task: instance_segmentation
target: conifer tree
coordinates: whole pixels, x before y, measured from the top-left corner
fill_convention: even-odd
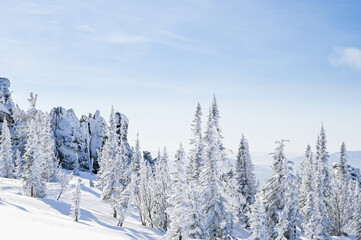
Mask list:
[[[191,130],[193,135],[190,141],[191,149],[190,148],[189,159],[189,164],[187,168],[187,178],[188,182],[194,180],[192,181],[197,180],[199,179],[200,169],[202,162],[202,156],[204,147],[203,145],[201,121],[202,114],[202,110],[200,104],[198,103],[195,115],[195,117],[192,123],[192,128]]]
[[[41,127],[41,122],[40,115],[36,114],[35,120],[31,120],[28,124],[27,135],[27,140],[25,148],[25,152],[23,157],[24,161],[24,171],[22,176],[23,192],[25,195],[33,197],[45,197],[45,182],[43,178],[44,166],[44,162],[43,157],[40,150],[40,138],[39,134]]]
[[[147,225],[151,227],[154,227],[154,222],[155,216],[154,218],[155,206],[155,202],[154,183],[155,185],[154,176],[150,165],[148,161],[143,160],[140,166],[140,181],[139,185],[140,197],[140,206],[139,210],[140,212],[142,225]]]
[[[17,178],[21,178],[22,177],[23,169],[23,159],[21,158],[20,151],[17,149],[16,148],[15,156],[16,170],[16,174],[15,174]]]
[[[205,148],[204,163],[202,167],[200,178],[200,183],[203,189],[202,190],[203,201],[202,208],[205,218],[203,222],[204,226],[204,231],[206,239],[223,239],[232,234],[231,224],[229,224],[228,212],[226,210],[226,199],[222,196],[223,190],[222,192],[223,186],[218,173],[217,159],[219,159],[219,146],[217,140],[217,131],[211,109],[207,123],[207,128],[205,134]]]
[[[55,155],[55,145],[54,140],[52,136],[51,127],[50,117],[48,113],[42,115],[43,120],[40,133],[40,149],[44,163],[43,162],[44,168],[43,177],[45,181],[49,182],[51,181],[55,181],[56,177],[56,171],[58,163],[56,158]]]
[[[249,218],[250,224],[250,226],[252,233],[249,239],[252,240],[269,240],[268,233],[268,229],[266,223],[266,215],[263,203],[263,197],[262,192],[258,192],[255,196],[255,201],[251,206],[251,211],[247,213]]]
[[[0,143],[0,177],[10,178],[14,178],[15,176],[14,174],[15,170],[13,162],[11,137],[9,128],[7,122],[6,118],[4,118],[2,126],[2,131]]]
[[[76,184],[76,187],[73,193],[72,203],[71,208],[71,216],[75,222],[78,222],[80,218],[80,196],[81,194],[80,189],[80,185],[79,180]]]
[[[314,202],[313,197],[314,192],[313,185],[315,175],[313,157],[310,145],[308,145],[306,149],[304,161],[301,164],[301,174],[302,180],[300,189],[299,202],[299,206],[300,212],[302,216],[303,228],[306,229],[306,225],[310,224],[310,219],[313,209],[312,210],[313,200]]]
[[[168,161],[168,156],[167,151],[165,146],[162,155],[158,154],[158,158],[155,165],[155,180],[154,189],[155,207],[154,224],[159,228],[167,232],[168,222],[168,216],[166,212],[168,205],[168,194],[169,186],[170,178],[169,180]]]
[[[294,192],[291,192],[293,187],[291,187],[295,180],[290,163],[286,158],[284,154],[284,144],[285,140],[281,140],[276,142],[277,146],[273,155],[272,173],[272,177],[268,179],[262,190],[264,195],[264,201],[267,217],[266,222],[269,229],[268,234],[270,238],[276,238],[278,234],[275,228],[276,225],[280,223],[280,221],[278,213],[283,211],[288,218],[288,225],[286,230],[285,235],[288,238],[292,237],[295,227],[295,220],[297,213],[293,212],[286,213],[285,206],[290,204],[288,210],[292,210],[292,206],[296,205],[295,199],[296,197]]]
[[[140,191],[141,171],[140,172],[141,166],[141,164],[143,160],[142,155],[140,149],[139,134],[137,134],[136,144],[135,147],[134,152],[131,163],[132,171],[131,181],[133,186],[132,190],[132,194],[134,202],[137,207],[138,208],[141,220],[143,219],[141,208],[142,203],[140,202],[142,201]]]
[[[186,239],[188,236],[188,227],[185,221],[189,212],[186,203],[184,194],[185,190],[185,175],[183,170],[184,166],[185,152],[181,143],[176,155],[175,164],[176,169],[174,173],[174,183],[172,187],[173,190],[169,202],[170,207],[168,207],[167,212],[169,216],[170,222],[168,231],[167,231],[165,239],[173,240],[174,239]]]
[[[252,163],[249,151],[248,142],[242,133],[242,136],[237,156],[237,160],[235,168],[236,192],[244,198],[244,203],[240,203],[240,206],[238,210],[237,216],[241,225],[246,228],[250,226],[248,215],[250,210],[250,206],[254,203],[255,199],[256,189],[256,181],[254,171],[254,167]]]

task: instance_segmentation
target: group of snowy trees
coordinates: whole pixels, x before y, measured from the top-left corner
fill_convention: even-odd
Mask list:
[[[103,190],[102,200],[111,204],[113,211],[113,216],[119,219],[118,226],[122,225],[129,203],[133,202],[138,208],[142,224],[164,230],[166,239],[182,239],[193,238],[222,239],[231,238],[233,234],[233,229],[237,224],[246,228],[252,225],[249,218],[250,206],[255,202],[256,186],[256,181],[248,147],[248,141],[242,136],[235,168],[227,158],[222,139],[217,102],[215,97],[210,108],[205,130],[202,129],[202,107],[198,104],[192,127],[191,149],[188,155],[188,165],[185,167],[187,156],[181,143],[174,160],[175,171],[170,174],[168,166],[170,160],[166,148],[158,152],[157,160],[154,165],[143,159],[138,138],[130,160],[125,153],[122,138],[122,131],[117,131],[114,121],[114,111],[112,110],[105,144],[100,155],[100,170],[98,174],[98,179]]]
[[[328,167],[328,156],[326,145],[326,137],[323,125],[317,140],[315,158],[309,145],[306,147],[305,159],[301,165],[300,173],[296,175],[292,167],[292,162],[288,161],[284,154],[284,140],[277,142],[277,147],[273,155],[272,176],[256,195],[256,203],[251,206],[251,212],[250,217],[252,234],[251,239],[296,239],[298,232],[303,232],[307,239],[327,239],[332,235],[340,236],[343,234],[352,233],[356,234],[356,239],[361,239],[361,234],[360,230],[361,220],[360,210],[361,202],[361,195],[359,182],[351,179],[348,169],[346,148],[344,143],[342,143],[339,162],[335,166],[335,170],[331,171]]]

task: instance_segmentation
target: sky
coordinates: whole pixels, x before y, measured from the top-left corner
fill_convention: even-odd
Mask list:
[[[308,143],[314,147],[322,122],[326,130],[329,152],[338,152],[343,140],[349,150],[361,150],[361,2],[349,0],[343,1],[288,1],[231,1],[190,0],[174,1],[115,1],[105,0],[63,1],[1,0],[0,5],[0,76],[10,79],[13,101],[25,110],[28,106],[27,100],[30,92],[39,94],[37,108],[48,111],[57,106],[74,109],[79,117],[100,110],[105,119],[109,119],[111,106],[126,115],[130,122],[128,138],[133,145],[138,131],[143,150],[155,150],[165,145],[173,152],[181,142],[187,146],[191,136],[190,127],[198,101],[202,107],[205,121],[214,93],[218,100],[225,146],[236,152],[242,133],[248,138],[251,152],[272,152],[278,139],[288,139],[286,150],[291,153],[303,153]]]

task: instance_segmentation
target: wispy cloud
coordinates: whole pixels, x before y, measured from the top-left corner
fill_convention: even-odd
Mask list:
[[[150,40],[147,37],[139,35],[131,35],[123,34],[117,33],[119,34],[113,34],[106,36],[105,37],[100,40],[102,40],[109,43],[117,43],[122,44],[131,43],[135,43],[146,42]]]
[[[330,59],[332,64],[336,66],[345,66],[361,71],[361,49],[356,48],[352,47],[344,47],[342,48],[335,48],[334,52]]]

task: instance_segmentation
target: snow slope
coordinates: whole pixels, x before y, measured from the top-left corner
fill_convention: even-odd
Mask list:
[[[39,199],[23,196],[21,193],[21,180],[0,178],[0,240],[34,239],[38,240],[47,239],[79,239],[94,240],[105,239],[110,240],[115,239],[119,240],[138,239],[160,239],[163,234],[161,231],[147,227],[142,226],[140,222],[134,207],[131,208],[125,221],[123,227],[116,227],[117,220],[111,217],[111,209],[109,205],[101,202],[99,198],[101,193],[99,189],[94,187],[89,187],[89,179],[95,180],[94,176],[87,173],[81,173],[81,176],[73,179],[69,190],[62,196],[58,202],[56,200],[58,193],[58,184],[48,184],[48,196],[44,199]],[[79,222],[74,222],[70,216],[70,210],[72,194],[77,179],[81,180],[81,216]]]
[[[111,215],[112,211],[109,205],[100,201],[100,197],[101,191],[96,187],[90,187],[90,179],[96,184],[96,177],[92,174],[80,172],[80,176],[74,176],[67,191],[61,197],[59,201],[56,201],[59,191],[59,186],[56,182],[47,184],[48,194],[47,198],[39,199],[23,196],[21,192],[21,180],[13,179],[0,178],[0,240],[16,240],[20,239],[35,240],[46,240],[50,239],[55,240],[74,239],[97,240],[101,239],[112,240],[140,240],[144,239],[151,240],[160,240],[164,234],[159,230],[147,227],[141,225],[136,207],[132,206],[128,214],[122,227],[116,227],[117,221]],[[72,194],[77,180],[81,181],[81,200],[80,202],[81,212],[80,222],[74,222],[70,216],[70,211]],[[249,233],[237,227],[235,230],[236,239],[247,239]],[[340,237],[338,238],[334,237],[333,240],[349,240],[353,238]]]

